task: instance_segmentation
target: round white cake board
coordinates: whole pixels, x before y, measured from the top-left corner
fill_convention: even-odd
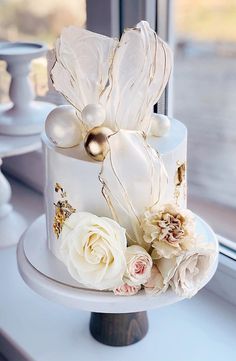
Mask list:
[[[144,311],[169,305],[177,302],[183,299],[170,290],[163,294],[155,296],[146,295],[143,290],[133,296],[115,296],[112,292],[87,289],[72,279],[63,263],[58,260],[49,250],[47,246],[46,227],[45,216],[41,216],[31,225],[21,238],[18,245],[17,253],[18,267],[21,275],[27,284],[35,291],[41,295],[51,300],[70,307],[74,307],[83,310],[102,313],[124,313]],[[218,243],[215,234],[211,229],[204,221],[197,217],[197,230],[203,234],[208,242],[214,244],[218,248]],[[216,270],[218,262],[217,255],[215,261],[203,286],[211,279]]]

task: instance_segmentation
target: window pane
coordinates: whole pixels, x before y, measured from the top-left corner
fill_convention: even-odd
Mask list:
[[[176,46],[174,81],[174,115],[187,125],[189,133],[189,157],[188,161],[189,169],[189,194],[195,196],[193,199],[198,203],[197,207],[216,225],[216,230],[221,233],[235,238],[236,200],[236,4],[235,0],[200,0],[192,2],[185,0],[175,0]],[[230,213],[222,213],[224,208]],[[214,208],[211,203],[215,203]]]

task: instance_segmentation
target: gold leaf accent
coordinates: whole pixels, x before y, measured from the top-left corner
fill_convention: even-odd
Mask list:
[[[177,162],[177,170],[175,176],[175,188],[174,195],[176,202],[177,206],[179,202],[180,193],[181,195],[180,188],[182,186],[183,186],[185,190],[186,169],[186,164],[184,163],[180,164],[180,162]]]
[[[66,192],[64,190],[60,184],[58,183],[56,183],[55,186],[55,192],[60,193],[60,195],[62,198],[66,198],[67,196]]]
[[[182,183],[185,179],[186,167],[185,163],[181,164],[177,169],[175,178],[175,182],[176,186],[181,186]]]
[[[63,189],[59,183],[56,183],[54,188],[55,190],[55,192],[63,191]]]
[[[76,212],[76,209],[71,206],[71,204],[69,204],[68,200],[64,199],[66,197],[66,193],[59,183],[55,183],[55,191],[56,193],[60,193],[60,198],[61,196],[62,200],[60,200],[56,203],[54,203],[55,209],[55,213],[53,227],[53,231],[57,238],[58,239],[60,234],[62,230],[63,225],[66,219],[70,217],[71,214]]]

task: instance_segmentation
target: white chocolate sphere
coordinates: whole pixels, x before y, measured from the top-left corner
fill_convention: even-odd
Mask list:
[[[163,136],[167,134],[170,128],[171,124],[170,120],[167,116],[160,114],[153,113],[151,117],[151,125],[150,134],[153,136],[159,137]]]
[[[63,105],[56,108],[50,112],[46,120],[45,125],[45,131],[47,136],[52,143],[58,147],[65,148],[69,148],[79,144],[82,140],[82,136],[78,118],[76,115],[75,109],[70,105]]]
[[[88,104],[83,110],[81,114],[82,120],[88,131],[92,129],[93,128],[101,126],[104,122],[106,118],[106,113],[104,108],[99,104]]]

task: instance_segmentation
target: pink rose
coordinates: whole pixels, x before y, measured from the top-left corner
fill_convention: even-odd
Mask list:
[[[145,249],[140,246],[136,245],[132,245],[126,249],[125,258],[126,256],[126,264],[127,264],[125,273],[123,279],[124,283],[126,283],[130,285],[140,285],[146,283],[148,279],[149,279],[151,274],[152,264],[153,264],[151,256],[149,255]]]
[[[121,285],[113,290],[114,294],[117,295],[124,296],[128,296],[135,295],[141,288],[141,286],[139,286],[129,285],[125,283]]]

